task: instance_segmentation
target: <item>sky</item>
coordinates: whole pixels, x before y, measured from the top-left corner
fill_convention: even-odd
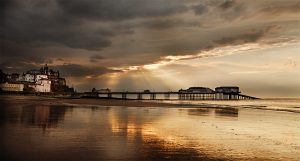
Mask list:
[[[86,91],[94,88],[109,88],[115,91],[140,91],[147,89],[154,91],[175,91],[193,86],[200,86],[209,87],[213,89],[218,86],[239,86],[243,93],[259,97],[300,97],[300,0],[261,0],[257,1],[241,0],[71,0],[0,0],[0,68],[5,72],[16,72],[21,73],[30,69],[38,69],[45,64],[58,71],[67,79],[67,83],[79,91]]]

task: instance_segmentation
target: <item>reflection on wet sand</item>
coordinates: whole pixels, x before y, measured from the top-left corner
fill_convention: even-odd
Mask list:
[[[36,106],[30,106],[24,107],[22,108],[21,117],[21,123],[27,126],[36,126],[40,127],[44,129],[49,128],[53,128],[57,127],[58,123],[62,121],[63,121],[65,113],[69,107],[65,106],[52,106],[42,105],[38,105]]]
[[[71,109],[71,107],[65,106],[58,106],[38,105],[34,105],[32,106],[18,107],[14,107],[0,108],[0,123],[3,124],[7,123],[16,124],[21,124],[27,126],[35,126],[43,128],[43,129],[48,128],[52,128],[57,126],[59,122],[62,122],[65,114],[68,109]]]
[[[239,112],[237,108],[223,108],[221,109],[215,109],[215,114],[219,116],[225,116],[234,117],[238,117]]]
[[[224,108],[219,108],[219,107],[217,108],[212,108],[214,109],[206,108],[195,108],[187,109],[187,113],[188,115],[203,116],[213,115],[212,111],[213,112],[214,112],[216,116],[223,116],[234,117],[238,117],[239,111],[237,108],[232,108],[228,107]],[[181,110],[180,108],[179,110]]]
[[[205,115],[209,115],[211,111],[210,110],[209,108],[195,108],[191,109],[188,109],[188,115],[199,115],[197,116]]]
[[[149,161],[204,160],[248,160],[267,159],[272,154],[273,159],[281,160],[286,159],[293,160],[298,153],[289,145],[281,144],[280,140],[273,144],[270,138],[262,140],[261,136],[270,135],[264,130],[256,129],[257,125],[268,127],[271,121],[259,122],[252,118],[262,113],[254,113],[251,111],[243,115],[243,111],[233,108],[219,109],[209,108],[150,108],[128,107],[82,106],[77,107],[63,106],[47,106],[34,105],[28,106],[7,107],[0,108],[1,122],[0,127],[1,131],[0,140],[1,138],[0,160],[41,160],[41,158],[46,161],[55,160],[70,160],[75,161],[88,160],[127,160],[138,161],[142,160]],[[282,147],[288,148],[289,151],[281,152]],[[265,147],[262,147],[260,142],[266,143]],[[294,127],[289,129],[293,135]],[[261,132],[260,136],[253,135]],[[259,118],[267,118],[267,115]],[[253,125],[249,126],[250,123],[254,123]],[[278,129],[270,129],[275,131]],[[277,135],[279,139],[281,135]]]
[[[202,153],[191,147],[181,146],[183,145],[177,145],[171,142],[168,142],[164,140],[155,137],[151,137],[151,138],[143,140],[142,148],[141,149],[141,154],[143,156],[139,159],[143,160],[164,161],[200,161],[207,160],[211,161],[218,160],[227,160],[224,158],[219,158],[211,156],[206,155],[208,154]]]
[[[123,160],[134,160],[138,161],[142,160],[157,161],[172,161],[193,160],[197,161],[204,160],[223,160],[223,159],[210,156],[204,153],[201,153],[195,149],[170,141],[158,137],[156,131],[155,127],[152,127],[160,116],[164,116],[164,114],[161,110],[157,109],[143,109],[135,108],[134,110],[130,108],[124,108],[127,110],[115,110],[111,111],[110,116],[109,123],[111,126],[111,130],[112,134],[116,137],[121,136],[122,138],[126,138],[127,141],[126,146],[128,149],[128,144],[132,143],[134,144],[129,146],[134,149],[134,153],[130,157],[127,150],[127,158]],[[118,153],[122,152],[122,145],[114,149],[115,150],[119,151]],[[118,156],[118,154],[115,154],[114,157]],[[152,115],[147,115],[150,113]],[[149,123],[151,124],[149,127]]]
[[[41,157],[44,160],[130,160],[136,161],[145,160],[153,161],[196,160],[215,160],[215,158],[201,153],[195,149],[176,144],[171,141],[167,141],[156,136],[155,128],[150,128],[158,122],[160,117],[165,115],[167,112],[159,108],[146,109],[142,108],[115,108],[97,107],[73,108],[62,106],[24,106],[26,107],[16,108],[20,110],[9,110],[5,112],[10,114],[5,118],[16,117],[21,121],[11,123],[4,129],[11,131],[1,137],[4,139],[1,160],[40,160]],[[53,128],[46,133],[41,133],[30,127],[38,127],[42,129]],[[26,126],[15,126],[12,124],[21,124]]]

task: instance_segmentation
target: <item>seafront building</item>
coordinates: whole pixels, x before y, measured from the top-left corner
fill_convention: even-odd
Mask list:
[[[179,95],[180,99],[208,99],[227,100],[234,100],[238,99],[240,93],[239,87],[235,86],[222,86],[220,87],[216,87],[215,90],[205,87],[191,87],[185,90],[183,89],[181,89],[177,92],[181,93]]]
[[[20,83],[12,83],[4,82],[6,83],[1,83],[0,85],[0,89],[4,91],[12,91],[19,92],[23,91],[24,87],[24,84]]]
[[[241,93],[239,89],[239,87],[235,86],[224,86],[222,87],[216,87],[215,90],[216,99],[230,99],[228,100],[234,99],[238,99],[239,94]]]
[[[0,90],[5,91],[20,91],[37,92],[41,92],[45,93],[50,92],[74,92],[73,88],[70,88],[67,86],[65,78],[60,77],[60,75],[59,71],[55,71],[49,68],[46,63],[46,65],[38,70],[39,69],[36,69],[30,70],[22,74],[15,73],[9,74],[7,74],[3,73],[0,69]]]
[[[213,93],[215,92],[211,89],[207,87],[191,87],[185,90],[186,89],[180,89],[179,92],[184,93]]]
[[[35,92],[51,92],[51,81],[48,79],[43,79],[45,78],[38,80],[37,82],[33,84],[29,84],[28,86],[34,89]]]

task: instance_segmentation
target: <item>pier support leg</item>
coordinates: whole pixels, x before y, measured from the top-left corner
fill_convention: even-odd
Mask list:
[[[127,94],[123,93],[122,94],[122,99],[127,99]]]
[[[170,100],[170,93],[168,93],[164,95],[165,97],[165,99]],[[180,100],[180,98],[181,94],[178,94]]]
[[[154,93],[150,94],[150,98],[151,100],[155,100],[156,99],[156,95],[157,94]]]
[[[142,99],[142,94],[139,93],[137,98],[138,100],[142,100],[143,98]]]

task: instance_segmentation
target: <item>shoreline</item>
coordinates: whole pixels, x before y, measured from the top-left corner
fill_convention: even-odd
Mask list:
[[[89,105],[94,106],[92,105],[99,106],[120,106],[131,107],[129,106],[138,107],[174,107],[191,106],[190,104],[180,104],[168,103],[161,101],[157,100],[152,102],[145,100],[133,100],[111,99],[106,99],[84,98],[75,99],[69,98],[57,98],[53,97],[33,96],[0,96],[0,101],[1,101],[6,104],[10,105],[17,104],[24,104],[22,105],[30,104],[34,101],[35,104],[38,103],[41,105],[73,105]],[[192,105],[192,106],[196,106],[197,105]]]
[[[34,96],[36,95],[31,96],[25,95],[27,96],[13,95],[0,95],[0,102],[9,106],[12,105],[29,105],[33,103],[36,105],[51,105],[74,106],[109,106],[132,107],[157,107],[180,108],[201,108],[224,109],[229,109],[227,108],[236,109],[251,109],[269,111],[287,112],[296,113],[300,113],[299,107],[293,107],[271,108],[266,105],[262,104],[252,104],[255,102],[251,100],[216,100],[197,100],[193,101],[181,100],[141,100],[129,99],[125,100],[121,99],[89,98],[68,98],[56,97]],[[258,100],[261,101],[273,101],[271,100]],[[295,101],[299,101],[296,98]],[[279,99],[275,101],[280,101]]]

